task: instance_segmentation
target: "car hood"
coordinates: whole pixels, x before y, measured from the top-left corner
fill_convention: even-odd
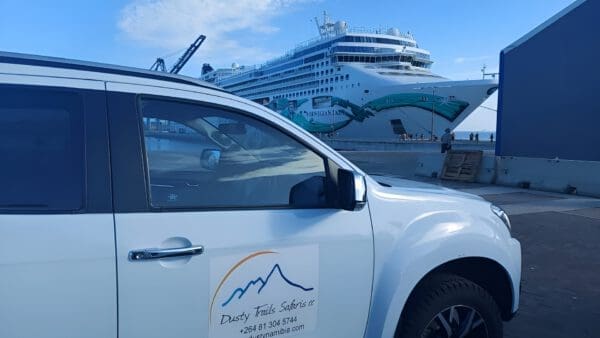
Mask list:
[[[484,199],[476,195],[455,190],[438,185],[415,181],[405,179],[374,175],[369,175],[372,179],[381,185],[384,190],[391,193],[395,193],[399,195],[414,194],[439,196],[447,198],[451,197],[472,199],[473,200],[482,200]]]

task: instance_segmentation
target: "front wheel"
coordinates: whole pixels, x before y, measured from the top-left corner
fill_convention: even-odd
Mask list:
[[[499,308],[488,292],[478,285],[462,277],[448,274],[437,274],[425,280],[408,300],[396,333],[395,338],[501,338],[503,334],[502,323]]]

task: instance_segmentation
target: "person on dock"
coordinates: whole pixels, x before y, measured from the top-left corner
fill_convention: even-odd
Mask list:
[[[493,143],[494,141],[494,133],[491,133],[490,136],[490,142]]]
[[[441,153],[445,153],[447,151],[451,150],[452,134],[451,136],[450,129],[448,128],[446,128],[444,133],[441,138]]]
[[[474,137],[474,135],[472,131],[469,135],[469,141],[473,141]]]
[[[479,133],[477,133],[479,132],[475,133],[475,142],[479,142]]]

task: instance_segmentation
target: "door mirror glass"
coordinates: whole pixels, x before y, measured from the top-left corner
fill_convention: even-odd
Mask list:
[[[216,170],[219,164],[219,163],[221,156],[221,151],[217,149],[205,149],[202,151],[201,158],[201,165],[203,169],[210,170]]]
[[[338,198],[341,209],[352,211],[359,210],[366,204],[366,185],[364,176],[354,171],[343,169],[338,169],[337,181],[338,185]]]

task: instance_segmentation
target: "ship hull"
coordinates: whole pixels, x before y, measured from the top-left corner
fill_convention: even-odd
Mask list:
[[[323,137],[338,139],[373,141],[396,140],[403,137],[421,138],[440,137],[446,128],[454,129],[486,99],[497,89],[497,82],[490,80],[468,80],[466,81],[443,81],[407,84],[389,84],[376,87],[365,82],[360,86],[321,94],[290,99],[282,98],[271,100],[267,106],[290,119],[308,131]]]

